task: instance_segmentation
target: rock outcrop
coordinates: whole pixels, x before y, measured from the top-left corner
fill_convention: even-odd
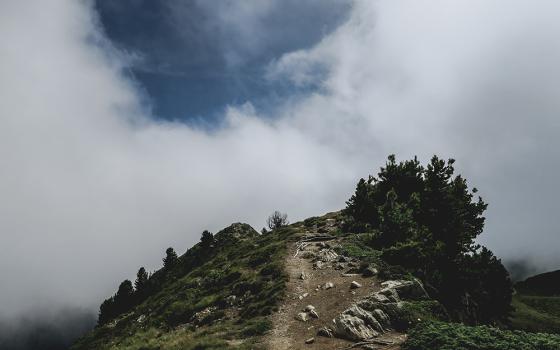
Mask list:
[[[396,315],[403,304],[402,300],[419,300],[427,298],[427,294],[422,285],[417,279],[412,280],[392,280],[381,283],[382,289],[353,304],[339,315],[333,319],[333,334],[337,337],[355,341],[361,341],[376,337],[385,332],[391,328],[391,320],[389,315]],[[322,328],[321,332],[326,333]]]

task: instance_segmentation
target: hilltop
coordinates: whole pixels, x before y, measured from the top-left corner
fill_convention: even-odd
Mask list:
[[[536,334],[512,329],[517,323],[512,317],[512,286],[505,268],[489,250],[474,243],[476,236],[482,232],[486,204],[479,198],[475,199],[460,176],[453,177],[453,161],[445,162],[435,158],[424,168],[415,160],[398,163],[390,156],[388,161],[377,176],[359,182],[345,209],[289,225],[278,215],[279,221],[271,220],[272,230],[259,233],[247,224],[236,223],[214,234],[204,230],[200,242],[179,257],[171,247],[166,252],[163,268],[151,274],[140,268],[136,282],[124,281],[116,293],[102,304],[97,328],[75,344],[73,350],[100,349],[154,350],[159,349],[381,349],[426,350],[430,349],[477,350],[545,350],[560,349],[560,335]]]

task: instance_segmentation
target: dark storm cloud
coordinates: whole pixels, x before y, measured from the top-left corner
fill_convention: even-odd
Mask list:
[[[99,11],[101,21],[109,38],[120,47],[135,56],[131,71],[151,96],[157,118],[196,120],[211,124],[220,122],[225,105],[243,103],[249,100],[254,104],[263,106],[290,93],[263,78],[263,67],[271,60],[281,54],[313,45],[344,21],[350,8],[348,1],[316,0],[303,2],[294,0],[284,1],[169,1],[127,0],[123,1],[97,0],[96,7]]]

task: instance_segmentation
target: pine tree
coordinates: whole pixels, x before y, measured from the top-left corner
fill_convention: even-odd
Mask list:
[[[214,235],[210,232],[206,230],[202,233],[200,241],[201,247],[205,250],[207,250],[211,248],[215,245],[215,240]]]
[[[169,269],[176,265],[178,261],[178,257],[176,253],[172,247],[169,247],[166,251],[166,256],[163,260],[164,269]]]
[[[147,287],[148,281],[148,274],[144,267],[142,267],[138,270],[137,275],[137,277],[134,284],[136,292],[136,293],[140,293],[144,292]]]

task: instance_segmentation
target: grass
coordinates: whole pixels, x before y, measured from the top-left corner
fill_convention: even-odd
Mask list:
[[[529,333],[521,331],[507,331],[485,326],[470,327],[460,324],[436,322],[422,323],[413,328],[409,333],[409,337],[403,347],[403,350],[514,350],[556,350],[560,349],[560,336],[542,333]]]
[[[120,316],[115,320],[97,328],[74,345],[72,350],[133,350],[255,348],[256,339],[270,329],[271,325],[266,316],[273,312],[284,295],[287,278],[283,269],[283,260],[286,253],[286,243],[297,230],[293,226],[284,227],[265,235],[256,235],[249,226],[238,225],[231,231],[237,235],[247,229],[247,236],[239,238],[226,235],[222,232],[219,236],[221,241],[213,251],[201,257],[202,263],[187,266],[199,247],[195,246],[182,257],[183,265],[166,272],[162,270],[157,272],[161,282],[160,289],[128,313]],[[231,305],[228,297],[236,295],[235,305]],[[138,321],[141,316],[144,320]]]
[[[514,295],[512,303],[515,310],[511,318],[512,328],[526,331],[535,332],[560,333],[560,297],[548,297],[534,296]]]

